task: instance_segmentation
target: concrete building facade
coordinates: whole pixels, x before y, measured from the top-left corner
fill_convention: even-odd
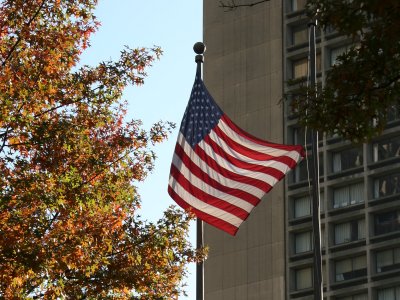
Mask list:
[[[323,252],[324,298],[330,300],[400,300],[400,111],[396,106],[390,109],[388,126],[383,135],[372,142],[357,147],[337,137],[320,135],[320,186]],[[210,92],[218,103],[237,125],[255,136],[277,143],[302,144],[309,148],[307,134],[297,124],[296,115],[289,109],[290,101],[283,101],[283,94],[296,91],[297,86],[287,84],[288,80],[307,77],[307,60],[308,50],[307,19],[304,14],[305,0],[272,0],[254,6],[225,11],[216,0],[204,0],[204,41],[207,47],[204,66],[204,80]],[[310,201],[306,166],[302,163],[270,192],[254,210],[234,238],[206,224],[204,232],[205,242],[210,248],[209,257],[205,264],[205,300],[313,299],[312,274],[312,235]],[[327,70],[335,63],[336,57],[346,49],[351,41],[338,35],[333,31],[317,31],[317,80],[322,83]],[[253,3],[255,0],[241,0],[240,4]]]

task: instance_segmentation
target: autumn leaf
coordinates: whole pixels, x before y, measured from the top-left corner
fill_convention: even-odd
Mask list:
[[[206,253],[195,251],[187,239],[191,216],[171,207],[157,223],[148,223],[136,215],[141,203],[134,182],[143,181],[154,166],[155,155],[149,147],[166,139],[174,125],[167,122],[159,122],[147,131],[142,129],[140,120],[126,120],[127,104],[121,100],[123,90],[130,85],[143,84],[147,69],[162,53],[158,47],[134,49],[127,47],[121,50],[120,58],[115,61],[105,61],[96,66],[79,66],[80,53],[89,45],[90,37],[100,25],[93,13],[98,2],[94,0],[68,1],[48,0],[5,0],[0,3],[0,57],[2,66],[0,73],[0,298],[9,299],[39,298],[44,299],[138,299],[175,298],[182,293],[182,280],[186,272],[186,263],[202,259]]]

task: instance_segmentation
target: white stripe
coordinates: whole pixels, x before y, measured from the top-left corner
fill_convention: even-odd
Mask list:
[[[278,181],[275,177],[271,176],[271,175],[260,172],[249,170],[243,169],[234,165],[230,163],[223,157],[217,153],[206,143],[202,139],[202,141],[198,143],[198,146],[204,150],[208,156],[209,156],[220,166],[234,173],[244,176],[257,179],[265,182],[272,186]]]
[[[299,152],[294,150],[289,152],[285,155],[291,158],[297,163],[302,160],[302,158]]]
[[[229,125],[225,123],[222,119],[220,119],[218,125],[219,128],[228,136],[233,140],[236,142],[253,150],[266,154],[276,157],[282,156],[286,155],[288,151],[287,150],[279,149],[273,147],[269,147],[265,145],[261,144],[259,144],[242,136],[238,134],[229,127]]]
[[[210,205],[202,201],[195,197],[184,189],[172,176],[170,176],[169,183],[170,186],[179,197],[183,199],[187,203],[194,208],[224,221],[233,225],[234,226],[239,227],[243,220],[230,213],[216,207]]]
[[[237,159],[247,163],[255,165],[259,165],[273,168],[285,174],[287,173],[290,168],[287,164],[277,161],[273,160],[273,159],[261,161],[262,160],[255,160],[238,152],[236,152],[233,148],[228,146],[225,141],[216,134],[214,130],[212,130],[209,135],[212,140],[223,149],[223,151]],[[286,151],[285,156],[289,157],[294,160],[293,156],[300,156],[297,151]]]
[[[186,167],[177,154],[174,154],[173,160],[172,162],[175,166],[180,172],[190,183],[192,185],[196,187],[206,193],[217,198],[242,209],[249,212],[254,208],[254,205],[244,200],[229,194],[227,194],[209,185],[203,181],[194,174],[190,172],[190,170]]]
[[[178,138],[178,142],[184,150],[187,156],[189,156],[190,160],[198,166],[201,170],[209,175],[213,179],[219,182],[223,185],[229,187],[241,190],[249,193],[259,198],[265,195],[264,191],[254,186],[244,183],[230,179],[217,172],[210,167],[195,153],[191,147],[186,141],[183,135],[179,132]]]

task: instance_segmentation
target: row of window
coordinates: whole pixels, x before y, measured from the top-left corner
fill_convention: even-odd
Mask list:
[[[296,24],[292,26],[290,24],[288,27],[287,45],[293,50],[301,47],[307,47],[309,40],[309,27],[307,21],[302,24]],[[289,79],[298,79],[302,78],[307,77],[308,73],[308,59],[306,54],[301,57],[295,56],[295,58],[289,60],[289,64],[291,67],[291,71],[289,74]],[[334,45],[328,48],[326,48],[325,55],[326,58],[324,66],[328,69],[337,64],[341,55],[346,53],[350,48],[350,44],[340,44],[338,45]],[[322,72],[322,63],[321,54],[317,50],[316,59],[316,69],[317,73]],[[317,40],[321,34],[320,30],[317,27],[316,34]],[[325,32],[329,34],[331,32]]]
[[[334,210],[364,203],[365,201],[364,182],[359,182],[344,186],[332,187],[329,189],[331,196],[329,199],[328,208],[331,211],[335,211]],[[383,197],[400,194],[400,173],[395,173],[382,176],[374,179],[372,187],[373,196],[373,200],[377,200]],[[296,219],[306,217],[311,215],[311,199],[308,195],[290,199],[290,204],[291,210],[290,219]],[[324,193],[320,193],[320,207],[321,213],[325,211]]]
[[[400,157],[400,136],[391,136],[379,140],[371,144],[371,158],[370,158],[372,162],[378,162],[383,161],[387,159],[393,158]],[[348,157],[349,162],[347,165],[344,163],[345,168],[349,168],[355,167],[363,163],[362,156],[362,147],[351,147],[353,148],[336,151],[331,151],[334,162],[336,159],[342,163],[342,160]],[[295,127],[290,129],[291,144],[298,144],[305,145],[311,143],[311,131],[308,131],[305,135],[304,129],[297,127]],[[396,115],[393,114],[391,118],[394,122]],[[396,110],[396,108],[391,107],[390,111]],[[344,168],[340,168],[339,171],[343,170]],[[318,137],[321,139],[321,136]]]
[[[363,278],[367,276],[367,269],[368,267],[366,255],[361,255],[332,261],[332,274],[331,279],[332,283],[339,283],[344,281]],[[374,269],[374,273],[377,274],[394,271],[400,271],[400,248],[395,248],[387,249],[374,252],[374,261],[372,265]],[[294,282],[295,282],[294,290],[301,290],[313,287],[312,286],[312,266],[308,266],[306,267],[294,269],[292,273],[295,278]],[[323,272],[325,279],[324,283],[326,283],[326,269],[323,265]]]
[[[366,226],[365,219],[361,218],[359,219],[332,224],[333,232],[333,237],[332,241],[333,245],[339,245],[365,239],[366,237]],[[376,236],[398,232],[400,232],[400,210],[393,210],[381,213],[377,213],[373,215],[374,224],[373,229],[373,235],[370,236]],[[296,253],[297,254],[302,252],[311,251],[311,230],[309,231],[303,231],[294,233],[294,237]],[[301,249],[303,251],[297,250],[297,249]],[[325,241],[324,237],[323,241]]]
[[[333,224],[333,245],[340,245],[356,241],[363,240],[366,238],[366,234],[365,219],[360,219],[358,220],[353,220],[349,222],[345,222],[337,224]],[[311,230],[306,231],[296,232],[293,233],[293,254],[302,254],[313,250],[313,234]],[[321,228],[321,238],[322,248],[324,249],[326,246],[325,228]]]
[[[363,165],[363,151],[362,147],[354,147],[350,148],[337,150],[328,151],[328,158],[331,163],[329,167],[329,173],[336,173],[359,167]],[[369,162],[374,163],[381,162],[386,160],[400,157],[400,136],[396,136],[383,139],[375,142],[370,145],[370,153]],[[302,129],[296,127],[294,128],[290,128],[292,138],[290,142],[293,144],[297,144],[304,145],[311,142],[310,134],[305,135]],[[304,169],[306,164],[306,163],[305,160],[302,164]],[[322,165],[324,161],[320,160],[320,164]]]
[[[366,223],[364,218],[357,219],[345,222],[335,223],[332,224],[332,242],[331,240],[332,246],[342,245],[348,243],[364,240],[366,239]],[[374,215],[374,236],[393,233],[396,232],[400,232],[400,211],[396,210]],[[304,230],[292,233],[293,239],[293,254],[299,254],[312,251],[312,245],[313,243],[311,230]],[[322,243],[322,247],[325,248],[325,243],[326,239],[325,234],[325,228],[321,228]]]
[[[400,300],[400,286],[394,286],[396,287],[391,287],[378,289],[376,293],[377,295],[377,300]],[[360,293],[362,294],[358,294],[350,296],[340,297],[336,297],[335,300],[369,300],[368,295],[367,293]]]
[[[308,57],[299,57],[301,58],[296,58],[289,61],[291,68],[289,76],[293,80],[304,78],[306,78],[308,74]],[[348,49],[348,46],[340,46],[340,47],[329,49],[328,52],[329,54],[327,64],[331,67],[338,63],[338,59],[340,55],[345,53]],[[316,72],[318,73],[322,71],[322,63],[321,54],[317,52],[316,57]],[[293,36],[293,41],[303,40],[304,38],[298,37],[299,33],[295,32]],[[301,42],[308,42],[307,38],[306,40]],[[302,32],[301,31],[302,35],[307,34]]]

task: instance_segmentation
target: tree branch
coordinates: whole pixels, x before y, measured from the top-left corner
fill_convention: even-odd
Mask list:
[[[2,145],[0,147],[0,153],[1,153],[6,145],[6,142],[8,138],[9,127],[7,127],[4,133],[0,134],[0,137],[4,138],[3,139]]]
[[[8,61],[12,54],[13,53],[23,37],[21,37],[22,29],[17,40],[13,46],[10,50],[7,56],[4,60],[2,64],[2,67],[4,67],[7,61]],[[26,27],[29,27],[30,25],[37,16],[42,8],[43,8],[46,1],[47,0],[43,0],[41,4],[35,13],[31,18],[26,24]]]
[[[236,4],[235,0],[229,0],[229,2],[227,3],[223,1],[219,1],[220,7],[225,9],[227,11],[231,11],[236,9],[240,7],[250,7],[255,6],[262,3],[270,1],[271,0],[261,0],[257,1],[247,4]]]

